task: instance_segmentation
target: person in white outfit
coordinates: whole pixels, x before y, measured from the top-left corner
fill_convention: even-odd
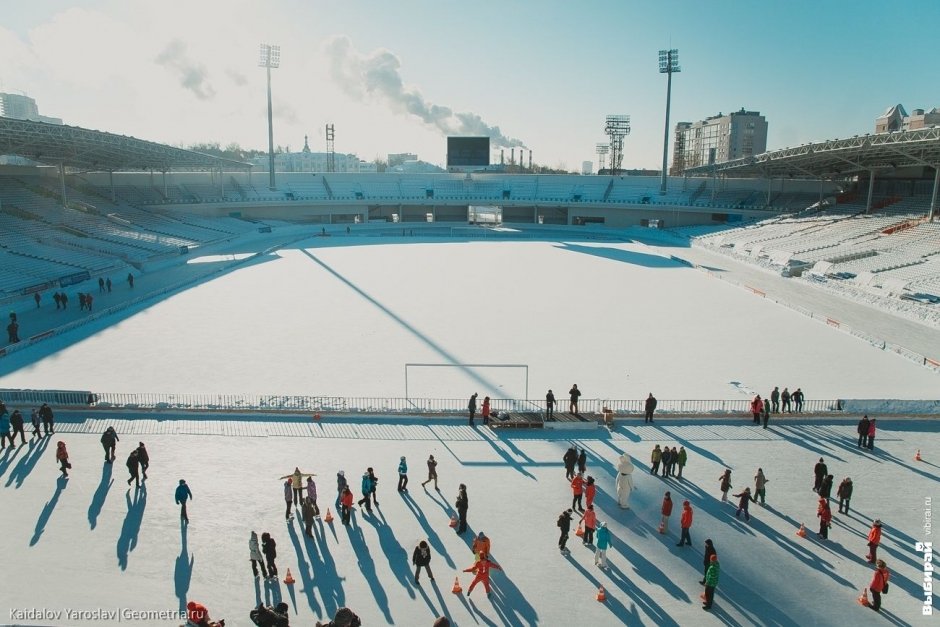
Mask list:
[[[624,453],[620,458],[618,464],[618,475],[616,481],[617,500],[620,507],[624,509],[629,509],[629,500],[633,487],[632,475],[634,467],[628,454]]]

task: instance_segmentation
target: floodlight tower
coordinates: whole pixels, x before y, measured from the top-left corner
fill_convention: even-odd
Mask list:
[[[326,125],[326,139],[327,161],[327,172],[331,173],[335,172],[335,150],[334,148],[335,132],[334,124],[331,123]]]
[[[611,167],[612,173],[616,174],[620,170],[623,154],[623,143],[625,136],[629,135],[631,130],[629,115],[608,115],[606,118],[605,133],[609,136],[610,140]]]
[[[280,59],[280,49],[278,45],[260,44],[259,67],[266,67],[267,81],[267,102],[269,145],[269,187],[272,191],[276,189],[275,182],[274,149],[273,136],[273,120],[271,86],[271,68],[275,69],[279,67]]]
[[[596,153],[598,156],[598,173],[605,168],[606,156],[609,152],[610,148],[609,144],[605,143],[597,143],[596,146]]]
[[[667,191],[667,161],[669,141],[669,126],[671,95],[671,82],[673,73],[677,73],[681,71],[677,49],[659,50],[659,73],[667,73],[667,97],[665,115],[665,121],[664,140],[660,194],[665,195]]]

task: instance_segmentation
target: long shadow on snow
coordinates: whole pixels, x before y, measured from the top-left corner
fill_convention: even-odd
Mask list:
[[[556,249],[580,253],[642,267],[662,269],[671,269],[688,268],[686,264],[670,258],[659,255],[653,255],[631,250],[625,250],[616,248],[585,246],[569,243],[563,243],[554,245]]]
[[[406,504],[424,531],[430,546],[434,550],[436,554],[442,556],[450,569],[457,568],[434,528],[428,523],[427,519],[414,500],[409,496],[404,499]]]
[[[136,547],[141,526],[146,506],[147,492],[145,483],[139,489],[135,489],[133,500],[130,496],[131,491],[130,487],[125,495],[127,511],[116,547],[118,562],[121,570],[127,570],[129,552],[133,551]]]
[[[17,489],[21,487],[25,479],[31,472],[40,458],[44,453],[51,439],[52,438],[41,438],[38,440],[31,439],[28,444],[28,448],[25,454],[20,460],[11,472],[6,485],[8,488],[15,480]]]
[[[626,595],[633,600],[634,605],[631,609],[629,620],[627,616],[620,617],[625,624],[642,624],[643,620],[639,615],[638,610],[651,618],[656,625],[665,626],[678,626],[677,622],[643,590],[632,582],[621,569],[609,560],[608,575],[612,583]]]
[[[288,524],[288,531],[294,550],[297,560],[297,570],[301,585],[301,591],[306,597],[310,608],[316,616],[320,616],[322,612],[314,592],[314,587],[313,580],[307,560],[305,556],[305,550],[301,545],[297,531],[294,524]],[[313,542],[304,535],[304,543],[309,554]],[[296,601],[292,595],[295,612],[296,614]]]
[[[623,604],[614,594],[607,594],[607,599],[603,605],[612,612],[613,616],[626,624],[626,618],[631,614]],[[599,588],[602,584],[596,577],[568,554],[566,558],[569,564],[580,573],[583,578],[592,583],[593,588]],[[675,625],[678,623],[672,622],[667,622],[666,625]]]
[[[32,546],[36,545],[44,532],[46,526],[57,504],[62,492],[68,485],[68,478],[61,476],[57,479],[56,488],[52,497],[45,505],[40,513],[31,539],[29,545]]]
[[[391,614],[387,595],[376,573],[374,560],[372,558],[360,527],[351,521],[351,525],[344,525],[351,546],[356,554],[358,567],[363,576],[366,580],[373,595],[376,605],[381,609],[388,624],[394,625],[394,621]]]
[[[744,625],[760,625],[768,627],[801,627],[801,623],[793,620],[776,605],[766,600],[765,595],[748,587],[729,574],[727,570],[722,569],[719,584],[717,589],[711,613],[725,624],[738,627],[742,624],[723,611],[723,604],[731,607],[747,619]],[[746,599],[747,605],[742,604],[739,599]],[[699,588],[704,592],[704,587]]]
[[[837,455],[831,450],[824,449],[807,440],[803,431],[791,426],[783,427],[778,426],[774,429],[786,442],[808,450],[815,456],[818,457],[833,459],[843,463],[847,463],[845,459]]]
[[[412,583],[413,575],[409,567],[410,559],[408,552],[399,543],[392,529],[388,524],[383,514],[379,511],[377,516],[370,516],[373,520],[382,551],[388,560],[389,566],[399,583],[408,593],[411,598],[415,599],[415,592]],[[402,492],[401,496],[409,507],[418,507],[407,492]]]
[[[310,559],[314,584],[319,590],[321,599],[324,605],[326,615],[333,616],[338,608],[345,605],[345,596],[342,583],[345,579],[338,576],[336,565],[329,548],[321,519],[316,519],[313,529],[316,543],[308,543],[308,554]],[[319,553],[316,552],[316,547],[319,547]]]
[[[110,489],[113,485],[112,470],[113,468],[112,464],[102,464],[102,474],[101,479],[89,506],[87,515],[90,527],[93,531],[97,524],[97,519],[102,509]]]
[[[185,614],[194,563],[194,556],[188,555],[188,525],[181,522],[181,548],[180,555],[176,558],[174,572],[174,579],[175,595],[179,602],[178,608],[182,616]],[[110,463],[105,465],[110,467]]]
[[[20,452],[18,448],[10,447],[5,447],[0,455],[0,477],[2,477]]]

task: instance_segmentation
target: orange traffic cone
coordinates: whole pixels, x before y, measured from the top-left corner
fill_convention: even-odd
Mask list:
[[[606,601],[606,595],[603,586],[600,586],[598,592],[596,596],[596,600],[600,602],[602,602]]]
[[[806,533],[805,526],[802,522],[800,528],[795,534],[799,537],[804,538],[806,537]]]
[[[333,515],[332,515],[330,510],[329,507],[326,515],[323,520],[327,523],[331,523],[334,519]]]
[[[582,526],[579,522],[579,524],[576,530],[575,535],[578,537],[583,537],[584,533],[583,528],[582,530]]]
[[[290,585],[294,584],[295,583],[295,579],[293,578],[289,568],[288,567],[284,580],[283,580],[285,584]]]
[[[858,603],[866,607],[870,607],[870,603],[868,597],[868,588],[866,587],[858,598]]]
[[[455,577],[455,580],[454,585],[452,589],[452,593],[455,594],[461,594],[463,590],[462,589],[459,582],[459,577]]]
[[[458,525],[458,520],[456,514],[452,514],[451,519],[450,517],[449,527],[454,528]]]
[[[917,450],[913,460],[918,461],[922,461],[922,459],[919,448]]]

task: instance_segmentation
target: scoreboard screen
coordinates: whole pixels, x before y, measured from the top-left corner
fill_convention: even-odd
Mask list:
[[[447,167],[488,166],[490,157],[490,137],[447,137]]]

